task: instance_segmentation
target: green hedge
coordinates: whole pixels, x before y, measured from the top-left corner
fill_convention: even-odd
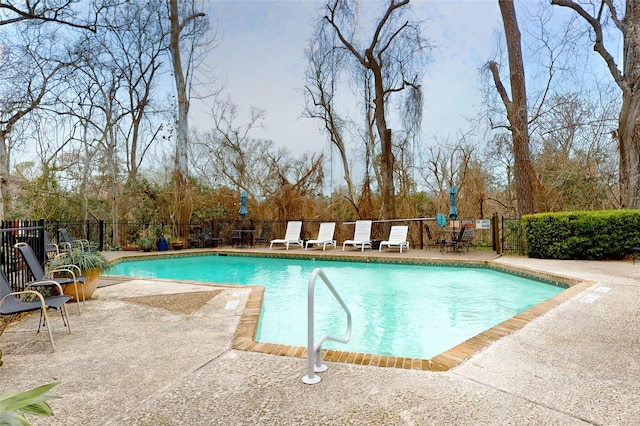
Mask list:
[[[523,216],[522,223],[527,256],[537,258],[562,259],[587,259],[591,260],[612,259],[620,259],[633,253],[633,247],[640,246],[640,210],[611,210],[607,211],[588,211],[545,213]]]

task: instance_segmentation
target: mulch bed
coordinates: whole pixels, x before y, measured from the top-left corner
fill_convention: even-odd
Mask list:
[[[195,312],[202,308],[209,300],[219,294],[223,290],[216,290],[212,291],[207,291],[171,294],[132,297],[120,299],[129,302],[152,307],[165,309],[175,313],[190,314]]]

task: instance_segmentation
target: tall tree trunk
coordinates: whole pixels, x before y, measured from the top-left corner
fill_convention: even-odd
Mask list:
[[[519,215],[535,213],[534,194],[534,183],[535,175],[530,155],[528,125],[527,100],[524,68],[521,47],[521,37],[517,21],[513,0],[498,0],[503,20],[508,51],[512,100],[509,100],[508,95],[499,78],[496,63],[489,63],[497,89],[505,105],[512,135],[514,162],[514,173]]]
[[[395,208],[394,197],[395,193],[394,184],[394,160],[391,129],[389,129],[386,122],[385,101],[385,93],[382,72],[382,65],[375,60],[372,50],[368,49],[365,54],[374,78],[374,102],[375,106],[374,117],[377,130],[381,145],[381,177],[380,181],[381,185],[380,189],[382,201],[382,219],[395,219]],[[389,222],[385,222],[385,234],[388,234],[391,226]]]
[[[176,148],[175,152],[173,177],[175,188],[175,212],[174,223],[178,226],[173,232],[177,232],[180,239],[186,239],[188,231],[186,224],[190,222],[191,210],[191,193],[188,178],[188,121],[189,101],[184,73],[183,71],[179,44],[180,38],[180,32],[184,25],[180,23],[178,8],[178,0],[170,0],[170,20],[171,24],[170,45],[174,78],[176,86],[177,110]]]
[[[6,191],[9,175],[9,156],[6,141],[5,132],[0,130],[0,220],[5,220],[5,201]]]
[[[620,200],[622,208],[640,208],[640,51],[640,5],[637,0],[627,0],[624,22],[626,31],[623,32],[624,72],[622,83],[622,105],[619,117],[619,125],[618,132],[620,156]]]
[[[636,91],[628,93],[632,91],[623,92],[623,99],[622,106],[619,117],[619,126],[618,133],[620,157],[620,174],[619,178],[620,188],[620,204],[622,208],[640,208],[640,93]]]

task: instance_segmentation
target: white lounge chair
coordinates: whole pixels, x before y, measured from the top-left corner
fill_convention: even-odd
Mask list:
[[[387,246],[389,248],[395,247],[399,247],[401,254],[404,246],[408,252],[409,248],[409,243],[407,240],[408,226],[392,226],[390,232],[388,241],[382,241],[379,247],[379,251],[381,251],[383,246]]]
[[[271,250],[274,244],[284,244],[287,250],[291,244],[296,244],[303,248],[303,243],[300,237],[302,226],[302,221],[288,221],[285,237],[282,239],[275,239],[270,241],[270,248]]]
[[[371,248],[371,242],[370,238],[372,222],[371,220],[357,220],[355,226],[354,236],[352,240],[347,240],[343,242],[343,252],[345,249],[346,245],[351,245],[357,248],[360,247],[363,252],[365,247]]]
[[[313,240],[307,240],[305,244],[305,250],[308,249],[309,245],[322,245],[323,251],[325,251],[327,244],[332,245],[336,248],[336,240],[333,239],[335,228],[335,222],[329,222],[325,223],[321,223],[318,234],[317,239]]]

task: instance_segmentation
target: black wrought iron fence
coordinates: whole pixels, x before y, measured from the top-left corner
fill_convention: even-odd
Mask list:
[[[251,231],[254,240],[259,244],[272,239],[284,237],[288,220],[243,220],[214,219],[186,225],[169,225],[162,223],[134,222],[127,221],[104,223],[101,228],[103,233],[100,237],[101,250],[111,250],[136,249],[140,237],[151,238],[154,242],[163,235],[170,243],[180,238],[175,229],[186,230],[185,247],[198,248],[215,247],[235,244],[233,235],[235,230]],[[427,219],[392,220],[391,225],[409,225],[408,239],[412,248],[423,248],[427,239],[425,226],[435,227],[435,221]],[[336,223],[334,238],[338,242],[353,238],[355,220],[331,220]],[[289,220],[301,220],[303,224],[301,234],[302,240],[316,238],[322,220],[309,220],[293,218]],[[492,247],[490,229],[476,229],[474,247],[488,249]],[[373,221],[371,236],[372,240],[384,240],[389,236],[385,234],[385,221]],[[84,236],[91,233],[85,231],[86,223],[70,224],[57,223],[57,227],[66,227],[78,230],[76,235],[94,241]]]
[[[272,239],[284,237],[288,220],[249,220],[213,219],[196,223],[172,225],[163,223],[122,221],[110,222],[83,221],[79,222],[54,222],[46,224],[46,228],[54,242],[59,240],[59,229],[66,228],[73,237],[86,239],[97,245],[100,250],[118,250],[137,249],[139,238],[150,238],[154,243],[162,235],[170,242],[180,239],[179,234],[187,235],[183,246],[193,248],[203,248],[233,245],[233,230],[252,230],[253,237],[259,244]],[[412,248],[423,248],[427,239],[425,226],[429,226],[433,233],[437,228],[435,221],[430,219],[391,220],[391,225],[409,225],[408,239]],[[481,227],[476,226],[477,220],[461,221],[474,230],[473,248],[489,250],[496,249],[492,229],[497,219],[493,219],[491,226]],[[355,220],[331,220],[336,222],[334,237],[338,242],[353,238]],[[309,220],[293,218],[289,220],[302,220],[303,224],[301,235],[302,240],[315,238],[322,220]],[[385,221],[373,221],[371,237],[373,241],[386,239],[385,230]],[[500,222],[499,227],[508,231],[503,235],[504,243],[497,245],[511,252],[514,245],[512,241],[511,225],[505,225]]]
[[[502,217],[500,226],[501,232],[501,253],[509,255],[517,255],[524,254],[524,243],[523,238],[520,218],[514,217]]]
[[[81,239],[90,241],[93,244],[100,250],[106,250],[105,241],[105,223],[102,221],[77,221],[65,222],[57,221],[46,223],[45,228],[49,235],[52,242],[59,244],[63,241],[59,231],[62,229],[66,229],[71,237],[75,240]]]
[[[33,279],[30,275],[22,260],[22,258],[15,247],[16,243],[26,243],[30,245],[41,263],[45,262],[45,254],[43,232],[44,234],[44,221],[21,221],[4,221],[0,222],[0,257],[1,267],[14,291],[21,291],[25,289],[25,284]]]

